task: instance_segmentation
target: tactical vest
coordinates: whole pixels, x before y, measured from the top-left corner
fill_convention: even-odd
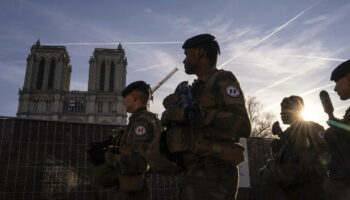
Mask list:
[[[143,111],[137,115],[134,119],[129,121],[128,130],[122,136],[120,143],[121,146],[120,149],[121,156],[129,154],[129,159],[133,159],[123,162],[122,157],[120,159],[121,174],[118,177],[120,191],[125,192],[136,192],[141,191],[144,186],[145,182],[145,177],[144,175],[148,168],[148,163],[144,159],[148,160],[147,159],[147,154],[143,160],[139,158],[142,156],[139,154],[144,152],[140,152],[137,156],[132,154],[134,153],[135,149],[134,139],[135,135],[133,131],[134,127],[135,120],[137,119],[139,120],[144,117],[147,120],[151,119],[154,126],[153,128],[153,132],[157,132],[157,122],[155,114],[147,111]],[[148,138],[153,138],[153,135],[149,135]],[[130,166],[129,165],[131,161],[134,165]]]
[[[176,164],[167,157],[168,156],[164,149],[167,149],[165,140],[166,134],[167,133],[162,130],[161,122],[160,121],[154,113],[153,118],[155,120],[156,128],[155,133],[156,133],[154,141],[152,142],[147,151],[147,157],[148,163],[150,167],[150,171],[153,172],[161,173],[166,174],[174,174],[182,170],[181,167]]]
[[[219,78],[229,73],[231,73],[223,70],[218,70],[211,75],[205,82],[203,86],[199,89],[198,94],[195,98],[200,103],[202,115],[195,125],[200,128],[210,125],[211,123],[223,108],[223,103],[219,101],[218,95],[218,91],[215,87]],[[234,165],[237,165],[243,161],[244,161],[244,147],[231,141],[223,142],[214,141],[209,139],[205,139],[202,135],[197,135],[197,139],[193,149],[191,150],[195,153],[199,155],[215,158],[228,162]],[[233,81],[237,81],[232,74]]]
[[[221,102],[218,102],[217,93],[214,86],[215,86],[218,78],[219,77],[225,74],[229,73],[229,72],[222,70],[218,70],[208,78],[208,79],[204,84],[204,85],[201,90],[200,88],[199,96],[197,97],[202,109],[203,113],[203,120],[201,120],[201,125],[205,126],[210,124],[217,114],[221,108],[222,106]]]

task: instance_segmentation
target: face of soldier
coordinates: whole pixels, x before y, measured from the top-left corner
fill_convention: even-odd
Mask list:
[[[135,99],[133,93],[131,93],[129,94],[123,98],[123,104],[125,108],[128,113],[132,113],[134,109]]]
[[[300,117],[300,111],[293,110],[289,108],[283,108],[282,106],[281,110],[281,114],[280,112],[282,122],[285,124],[290,124],[299,119]]]
[[[337,93],[339,96],[341,100],[345,100],[350,99],[350,74],[347,74],[347,75],[340,79],[336,81],[335,80],[336,85],[334,89]]]
[[[183,61],[186,74],[195,74],[197,67],[199,58],[198,53],[198,48],[188,48],[190,49],[185,49],[184,53],[185,55],[185,59]]]

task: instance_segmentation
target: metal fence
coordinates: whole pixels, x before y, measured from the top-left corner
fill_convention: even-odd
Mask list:
[[[113,191],[109,190],[102,190],[94,186],[89,171],[90,164],[88,161],[86,151],[90,142],[104,140],[109,134],[114,126],[110,125],[90,124],[50,121],[34,120],[13,118],[0,118],[0,200],[44,200],[48,199],[57,200],[106,200],[113,199]],[[149,184],[151,193],[151,198],[157,200],[175,200],[179,199],[178,191],[180,178],[175,176],[168,176],[156,174],[147,174],[147,180]],[[249,160],[251,179],[256,179],[256,173],[258,168],[262,167],[268,155],[266,146],[267,142],[258,140],[249,139],[248,144]],[[258,187],[258,183],[252,181],[252,188],[241,188],[239,194],[239,199],[264,199]],[[262,152],[266,153],[262,156]]]

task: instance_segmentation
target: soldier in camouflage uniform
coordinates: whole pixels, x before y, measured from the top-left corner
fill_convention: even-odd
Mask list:
[[[90,158],[94,165],[92,171],[94,177],[97,184],[105,188],[114,187],[116,188],[116,199],[128,200],[141,199],[149,199],[149,193],[145,178],[145,174],[148,169],[148,161],[146,153],[150,144],[160,131],[160,123],[155,114],[147,111],[147,104],[149,99],[150,91],[149,85],[142,81],[137,81],[127,86],[122,92],[124,99],[123,103],[127,112],[131,113],[128,126],[123,132],[119,140],[116,142],[119,147],[119,153],[106,152],[102,151],[90,151]]]
[[[326,176],[325,164],[329,158],[326,152],[326,145],[323,139],[324,130],[322,126],[312,121],[304,121],[300,115],[304,107],[303,99],[298,96],[291,96],[283,99],[281,105],[281,117],[284,124],[291,125],[283,132],[278,122],[273,123],[272,132],[280,137],[271,141],[271,146],[273,155],[273,159],[268,160],[267,165],[259,171],[259,177],[261,182],[261,186],[265,189],[270,198],[268,199],[306,199],[324,199],[324,195],[322,191],[322,184]]]
[[[168,127],[166,140],[168,149],[171,153],[176,153],[176,161],[181,164],[184,169],[183,183],[180,196],[185,200],[201,200],[205,199],[222,200],[235,199],[238,186],[238,169],[237,165],[244,160],[243,152],[244,148],[238,144],[240,138],[245,137],[249,137],[251,129],[250,123],[245,106],[244,95],[236,78],[231,72],[217,69],[216,65],[218,53],[220,53],[218,44],[214,36],[207,34],[201,34],[187,40],[183,45],[186,57],[183,62],[186,74],[195,74],[198,78],[190,87],[189,94],[184,94],[178,91],[182,89],[180,84],[175,92],[164,99],[163,104],[166,109],[162,116],[162,123]],[[184,95],[190,102],[186,102]]]
[[[336,127],[331,127],[325,131],[325,139],[328,145],[329,152],[331,155],[331,161],[328,167],[328,177],[324,184],[324,189],[329,199],[340,200],[346,200],[350,199],[350,132]],[[339,65],[332,73],[331,78],[332,81],[335,81],[336,85],[334,89],[340,97],[341,100],[346,100],[350,99],[350,60],[349,60]],[[339,122],[350,125],[350,108],[348,108],[342,120],[339,120]]]

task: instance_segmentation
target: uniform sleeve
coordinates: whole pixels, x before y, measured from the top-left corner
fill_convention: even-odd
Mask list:
[[[228,72],[218,77],[215,85],[214,86],[214,93],[216,97],[217,104],[219,105],[218,111],[213,121],[213,126],[216,130],[215,132],[220,131],[222,134],[213,137],[222,137],[216,139],[228,139],[233,137],[236,138],[246,138],[250,136],[251,126],[245,105],[244,95],[237,80],[232,73]]]
[[[123,174],[136,174],[145,172],[147,169],[147,151],[149,146],[153,140],[155,135],[154,131],[155,131],[154,123],[152,123],[152,120],[147,117],[140,117],[135,120],[129,131],[131,143],[131,146],[128,151],[123,152],[120,157],[121,170]]]
[[[324,128],[320,125],[314,122],[308,121],[303,123],[304,124],[300,130],[299,128],[296,135],[300,137],[296,137],[296,141],[294,141],[294,148],[296,151],[300,160],[300,163],[305,170],[316,172],[319,174],[325,173],[324,169],[326,164],[329,162],[329,156],[327,152],[326,145],[323,134],[324,134]]]
[[[138,152],[142,154],[146,150],[153,140],[155,136],[156,124],[155,126],[154,120],[149,118],[150,117],[140,117],[135,120],[135,122],[132,127],[131,126],[130,132],[132,135],[132,147],[134,152]]]

